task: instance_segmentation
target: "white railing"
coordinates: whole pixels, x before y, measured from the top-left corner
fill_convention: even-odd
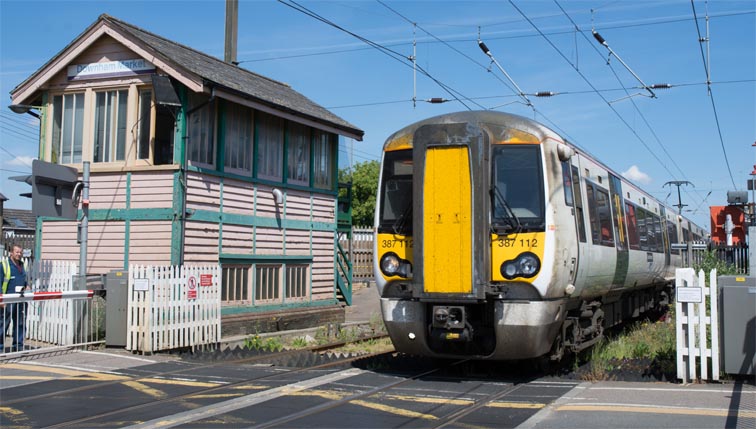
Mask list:
[[[700,380],[719,380],[720,366],[719,342],[717,277],[716,270],[711,270],[708,288],[705,282],[705,274],[701,269],[697,276],[693,268],[681,268],[676,270],[676,302],[675,307],[677,350],[677,377],[685,383],[698,380],[697,369],[700,369]],[[709,375],[709,359],[711,363],[711,375]]]
[[[203,266],[164,266],[160,267],[131,265],[129,270],[126,349],[146,353],[179,348],[218,343],[221,338],[221,270],[219,265]]]

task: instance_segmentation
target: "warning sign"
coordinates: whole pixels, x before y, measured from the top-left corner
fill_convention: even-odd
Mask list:
[[[212,286],[212,274],[200,274],[200,286],[204,287],[207,286]]]
[[[187,286],[188,292],[187,296],[188,300],[196,300],[197,298],[197,281],[196,276],[192,275],[188,277],[187,282]]]

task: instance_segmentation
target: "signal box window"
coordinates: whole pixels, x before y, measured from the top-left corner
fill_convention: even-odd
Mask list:
[[[253,128],[253,114],[250,108],[236,104],[226,103],[225,132],[224,136],[225,144],[224,164],[225,170],[237,173],[251,173]]]
[[[335,157],[334,152],[335,144],[334,135],[322,131],[316,130],[314,134],[313,149],[313,186],[317,188],[330,190],[334,189],[334,165],[333,161]]]
[[[214,131],[214,105],[208,102],[204,99],[194,94],[190,94],[190,109],[191,113],[188,120],[188,159],[194,164],[202,164],[213,167],[214,163],[215,146],[213,137]]]
[[[310,135],[309,128],[303,125],[292,122],[288,122],[288,128],[287,181],[289,183],[306,186],[309,185],[310,173]]]
[[[259,113],[257,127],[257,171],[258,177],[269,180],[278,181],[282,181],[284,134],[284,123],[282,118],[263,113]]]
[[[82,162],[82,150],[84,115],[84,93],[70,93],[72,94],[57,95],[53,97],[53,114],[52,147],[51,162],[61,164],[72,164]]]
[[[125,160],[127,106],[128,102],[128,90],[123,90],[96,93],[95,116],[95,128],[93,162],[110,162],[121,161]]]

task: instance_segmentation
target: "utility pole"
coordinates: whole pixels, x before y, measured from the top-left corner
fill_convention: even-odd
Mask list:
[[[671,185],[676,185],[677,187],[678,200],[678,204],[674,206],[678,207],[678,214],[682,214],[682,208],[688,205],[681,202],[680,186],[685,185],[689,185],[694,186],[691,182],[687,181],[668,181],[670,182],[666,182],[663,186]]]

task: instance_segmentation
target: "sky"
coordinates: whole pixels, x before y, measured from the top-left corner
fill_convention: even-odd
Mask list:
[[[239,0],[237,59],[242,67],[286,84],[366,132],[363,142],[346,139],[340,147],[340,166],[379,159],[383,143],[391,133],[419,120],[448,112],[491,109],[522,115],[544,124],[668,205],[678,205],[678,186],[669,182],[690,182],[679,187],[684,214],[709,230],[709,206],[727,205],[727,191],[745,191],[756,165],[756,5],[753,0],[672,0],[574,1],[570,0],[454,1],[273,1]],[[36,118],[10,112],[10,92],[85,30],[102,12],[216,57],[224,57],[225,1],[68,1],[0,0],[0,90],[5,96],[0,107],[0,192],[9,198],[5,207],[30,208],[30,199],[17,196],[30,188],[7,178],[31,172],[31,162],[38,154]],[[603,46],[591,35],[594,29],[608,44]],[[489,49],[491,58],[478,47],[481,39]],[[444,98],[446,103],[428,103],[430,98]],[[553,92],[549,98],[535,94]]]

